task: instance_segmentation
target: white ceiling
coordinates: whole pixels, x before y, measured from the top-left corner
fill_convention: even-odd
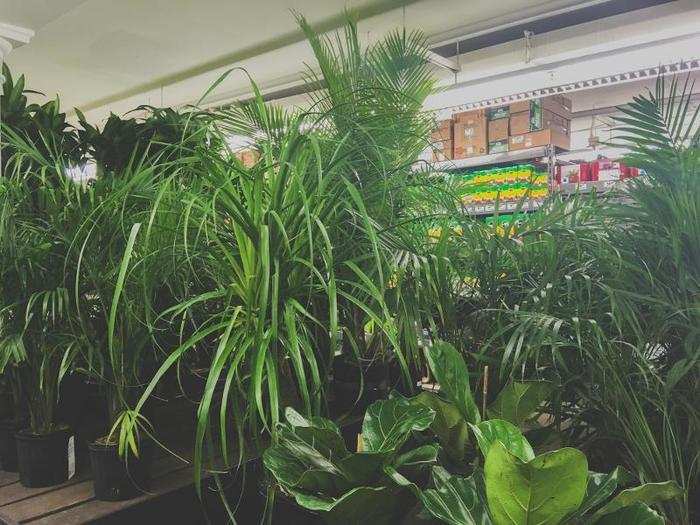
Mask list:
[[[36,33],[31,42],[12,51],[6,60],[16,74],[25,73],[30,87],[52,96],[59,93],[64,108],[78,107],[87,111],[88,118],[98,122],[111,110],[123,112],[140,104],[177,105],[196,101],[223,72],[235,66],[245,67],[262,87],[279,87],[295,80],[310,57],[308,47],[300,36],[292,11],[296,10],[327,29],[338,25],[338,15],[347,7],[356,9],[362,19],[360,30],[364,38],[371,39],[401,25],[422,30],[435,41],[476,31],[579,3],[575,0],[287,0],[260,0],[256,1],[230,0],[0,0],[0,22],[33,29]],[[246,94],[250,91],[247,79],[239,72],[231,75],[218,89],[214,98],[225,99]]]

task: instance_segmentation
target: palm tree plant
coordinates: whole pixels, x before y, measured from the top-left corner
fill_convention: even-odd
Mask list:
[[[218,129],[247,136],[261,156],[254,166],[244,167],[231,151],[195,151],[198,160],[187,166],[189,180],[198,181],[180,196],[188,205],[182,230],[181,257],[198,272],[189,278],[203,293],[181,297],[181,303],[162,313],[160,320],[188,318],[196,307],[207,312],[194,329],[184,334],[180,345],[169,355],[152,380],[140,402],[140,408],[169,368],[208,341],[214,345],[205,392],[198,409],[195,464],[202,467],[204,438],[212,432],[219,438],[224,459],[229,464],[229,433],[231,424],[238,434],[238,452],[242,458],[250,437],[260,436],[261,431],[274,434],[282,407],[290,404],[306,416],[326,412],[326,392],[334,358],[341,348],[359,353],[367,350],[366,324],[374,325],[375,348],[395,356],[407,376],[409,372],[393,315],[386,304],[387,283],[394,261],[379,237],[380,222],[391,223],[401,208],[400,195],[430,122],[419,110],[432,86],[421,35],[398,32],[362,51],[352,19],[336,39],[319,37],[300,16],[320,68],[325,87],[313,96],[310,110],[287,113],[265,104],[254,83],[255,98],[215,113]],[[382,204],[387,198],[396,199],[390,206]]]
[[[65,230],[70,223],[73,201],[79,199],[81,190],[72,180],[64,176],[62,144],[68,144],[72,151],[72,137],[63,142],[60,134],[66,132],[63,126],[43,128],[37,125],[38,139],[26,130],[3,129],[3,134],[11,146],[12,156],[6,160],[0,193],[0,258],[2,269],[0,320],[0,373],[6,373],[14,387],[17,405],[27,409],[28,428],[17,434],[21,482],[31,487],[59,482],[67,476],[66,431],[57,420],[55,412],[61,380],[70,370],[81,341],[68,328],[72,307],[62,269],[67,246]],[[54,106],[38,108],[31,121],[53,120],[62,121]],[[54,147],[56,157],[45,157]],[[38,148],[32,140],[41,140]],[[25,452],[30,448],[36,449],[34,453]],[[52,455],[58,456],[52,460],[46,459]]]

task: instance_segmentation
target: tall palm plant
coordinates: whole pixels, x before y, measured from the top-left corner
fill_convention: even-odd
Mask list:
[[[265,104],[253,83],[254,100],[222,110],[216,115],[219,129],[245,134],[262,155],[253,167],[244,167],[230,151],[198,151],[199,160],[188,166],[199,185],[187,188],[182,198],[188,204],[182,231],[181,256],[198,271],[190,280],[209,283],[209,288],[198,295],[182,297],[182,302],[164,313],[161,319],[180,319],[199,305],[208,314],[169,356],[150,383],[141,405],[170,366],[207,341],[215,343],[204,395],[198,410],[195,461],[201,467],[205,437],[214,423],[227,461],[230,425],[239,433],[239,454],[244,454],[246,438],[275,430],[281,409],[291,404],[307,415],[325,412],[325,393],[333,360],[343,344],[358,347],[365,344],[365,330],[368,320],[407,370],[394,319],[385,299],[392,258],[378,238],[379,219],[389,223],[399,207],[400,191],[429,125],[419,109],[431,86],[420,35],[397,33],[361,52],[355,24],[351,19],[336,41],[320,37],[300,18],[320,66],[325,87],[313,96],[311,110],[287,113]],[[392,206],[380,205],[385,198],[397,198]]]
[[[0,286],[0,372],[8,373],[14,386],[13,390],[27,408],[31,433],[48,434],[54,430],[57,423],[55,416],[59,383],[68,371],[81,343],[68,328],[73,306],[61,270],[68,244],[66,230],[72,219],[70,210],[80,198],[81,190],[73,181],[64,176],[63,157],[47,158],[43,156],[44,145],[38,147],[11,128],[5,128],[4,134],[14,152],[7,162],[0,189],[0,263],[2,278]]]

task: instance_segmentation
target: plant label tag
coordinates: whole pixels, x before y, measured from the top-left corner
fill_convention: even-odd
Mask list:
[[[68,478],[71,479],[75,474],[76,467],[75,462],[76,462],[75,457],[75,441],[74,436],[71,436],[68,441],[68,446],[67,450],[68,458]]]

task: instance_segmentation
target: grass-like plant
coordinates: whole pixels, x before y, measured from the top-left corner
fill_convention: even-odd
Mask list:
[[[253,100],[222,110],[216,116],[219,129],[247,134],[261,155],[254,167],[244,167],[231,151],[197,150],[198,160],[187,166],[187,178],[198,183],[184,188],[180,198],[188,203],[181,228],[180,257],[198,271],[190,280],[209,284],[201,293],[187,296],[160,317],[178,322],[198,307],[207,312],[194,331],[185,332],[181,345],[170,353],[145,392],[142,404],[167,370],[207,341],[215,343],[209,373],[197,417],[195,462],[199,470],[203,462],[203,445],[213,423],[228,462],[231,420],[239,436],[239,454],[244,454],[245,437],[275,432],[283,406],[291,405],[307,416],[325,412],[325,394],[334,357],[343,346],[354,353],[366,345],[365,329],[371,321],[384,352],[395,355],[408,378],[408,365],[401,346],[394,317],[385,300],[393,259],[378,235],[382,222],[391,223],[395,208],[380,204],[389,196],[401,197],[400,177],[408,174],[429,122],[419,111],[431,84],[420,35],[395,33],[362,51],[355,24],[351,20],[335,40],[318,36],[301,17],[301,27],[307,32],[325,83],[308,112],[284,113],[264,103],[258,90]]]

